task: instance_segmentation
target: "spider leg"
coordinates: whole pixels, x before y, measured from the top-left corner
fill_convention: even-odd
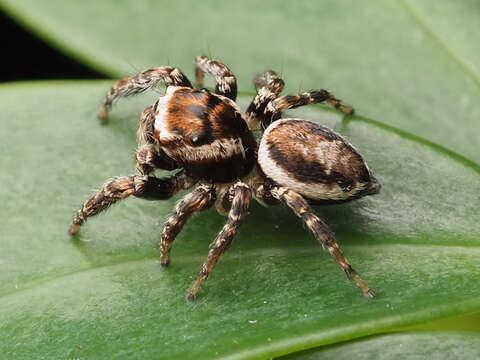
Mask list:
[[[228,67],[219,61],[210,59],[206,56],[199,56],[195,58],[195,65],[196,85],[197,89],[202,87],[204,73],[214,76],[216,81],[216,86],[215,93],[227,97],[234,101],[236,100],[237,92],[237,87],[236,78]]]
[[[361,289],[365,296],[372,298],[375,296],[375,293],[368,285],[357,273],[352,267],[344,256],[333,234],[328,227],[318,216],[314,214],[307,202],[301,195],[294,191],[283,187],[280,187],[272,189],[272,195],[287,204],[292,209],[295,214],[301,218],[318,239],[324,248],[326,247],[330,254],[337,262],[346,274],[348,278],[353,279]]]
[[[228,248],[231,244],[247,212],[251,196],[251,191],[247,185],[241,182],[238,182],[233,185],[233,197],[232,206],[229,213],[227,222],[222,229],[215,240],[211,245],[208,255],[198,274],[197,278],[190,288],[186,296],[187,300],[193,300],[195,297],[203,280],[207,277],[219,258]]]
[[[136,175],[117,177],[106,182],[101,189],[88,199],[77,213],[69,229],[71,235],[78,233],[80,226],[85,222],[87,218],[96,215],[118,201],[126,198],[131,195],[150,200],[161,200],[169,198],[175,194],[180,190],[193,186],[194,182],[191,178],[187,177],[182,171],[168,178],[158,178],[150,176]]]
[[[139,122],[139,126],[137,132],[137,137],[139,145],[148,144],[155,144],[156,142],[154,135],[154,130],[155,116],[154,105],[145,108],[140,117]]]
[[[136,169],[143,175],[147,175],[157,168],[168,170],[173,170],[181,167],[162,150],[157,145],[157,143],[154,137],[154,120],[155,122],[154,106],[148,106],[143,112],[139,120],[139,127],[137,133],[139,147],[136,153]]]
[[[255,76],[253,80],[256,87],[259,88],[257,94],[247,109],[245,114],[249,128],[254,131],[260,121],[262,125],[262,129],[265,129],[271,122],[281,118],[281,112],[271,113],[264,111],[268,103],[278,97],[284,87],[284,82],[275,72],[270,70],[260,75]]]
[[[345,115],[351,115],[355,112],[352,107],[342,104],[341,100],[337,99],[330,93],[326,90],[321,89],[294,95],[288,95],[276,98],[268,103],[265,109],[265,114],[268,115],[272,114],[274,115],[286,109],[296,108],[302,106],[314,103],[320,103],[325,101],[327,102],[336,108],[340,109]]]
[[[154,67],[134,75],[119,80],[110,90],[105,97],[103,103],[102,107],[98,116],[100,120],[104,120],[107,117],[108,111],[111,107],[114,100],[121,97],[127,97],[147,90],[153,87],[163,80],[167,87],[171,85],[176,86],[182,86],[191,87],[191,84],[187,77],[177,68],[169,66],[160,66],[158,67]]]
[[[136,168],[142,175],[146,175],[150,174],[153,170],[157,168],[167,170],[172,170],[180,168],[180,166],[176,161],[172,159],[162,150],[158,148],[152,144],[144,144],[137,150],[136,155]]]
[[[175,211],[168,219],[163,228],[161,240],[161,264],[164,268],[169,265],[169,253],[173,242],[190,216],[194,213],[207,209],[214,203],[216,196],[215,188],[212,186],[201,185],[192,192],[188,194],[177,203]]]

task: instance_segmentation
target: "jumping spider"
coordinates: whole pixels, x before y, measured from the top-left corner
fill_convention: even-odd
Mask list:
[[[348,263],[328,226],[311,209],[309,204],[339,203],[378,193],[381,187],[358,152],[342,137],[329,129],[309,121],[293,118],[281,118],[281,111],[313,103],[327,102],[348,115],[353,114],[353,108],[344,105],[326,90],[316,90],[295,95],[279,96],[285,84],[275,72],[268,71],[253,80],[259,90],[244,115],[235,101],[237,93],[236,78],[227,66],[205,56],[195,58],[196,89],[178,68],[167,66],[156,67],[118,81],[106,95],[99,117],[103,121],[114,100],[142,92],[164,81],[166,85],[166,91],[153,106],[147,107],[141,115],[137,134],[139,147],[136,153],[136,167],[140,174],[118,177],[106,182],[102,188],[86,201],[77,213],[69,230],[70,234],[76,234],[85,219],[101,212],[114,203],[131,195],[144,199],[159,200],[170,198],[180,190],[190,188],[197,184],[196,188],[177,203],[174,213],[168,219],[161,234],[160,261],[165,268],[169,263],[169,254],[173,241],[191,215],[215,205],[218,212],[228,216],[228,220],[212,244],[208,255],[186,297],[190,300],[194,299],[202,282],[208,275],[222,254],[228,249],[246,214],[251,197],[266,206],[284,203],[303,221],[349,277],[354,280],[367,297],[374,297],[374,292]],[[214,76],[216,81],[215,94],[202,87],[204,73]],[[169,170],[182,169],[172,176],[161,179],[150,175],[156,168]],[[262,134],[258,145],[253,133],[260,123]]]

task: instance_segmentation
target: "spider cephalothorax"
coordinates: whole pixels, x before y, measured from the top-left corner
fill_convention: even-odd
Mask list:
[[[168,218],[161,236],[161,266],[168,266],[170,249],[175,238],[190,216],[215,204],[218,211],[228,216],[227,222],[214,241],[196,280],[187,293],[187,299],[194,299],[202,282],[231,243],[246,214],[252,196],[263,205],[286,204],[300,217],[339,264],[344,272],[359,285],[366,297],[374,297],[374,292],[359,276],[345,258],[328,226],[311,209],[309,204],[338,203],[377,193],[381,187],[361,156],[347,141],[330,129],[305,120],[280,118],[282,110],[325,101],[349,115],[353,113],[353,108],[344,105],[326,90],[318,90],[295,95],[279,96],[285,85],[275,72],[268,71],[253,80],[259,90],[244,115],[236,103],[236,80],[230,69],[220,62],[201,56],[196,58],[196,89],[179,69],[168,66],[156,67],[118,81],[106,96],[99,117],[104,120],[114,100],[144,91],[164,80],[167,90],[153,106],[146,107],[140,118],[137,136],[139,145],[136,155],[136,167],[140,174],[114,178],[105,183],[103,187],[87,200],[77,214],[69,230],[70,234],[76,234],[86,218],[97,214],[119,200],[131,195],[152,200],[167,199],[181,190],[190,188],[197,184],[196,188],[177,203],[174,213]],[[204,73],[214,76],[216,80],[215,93],[201,88]],[[169,170],[180,169],[175,175],[167,178],[159,178],[150,175],[156,168]],[[258,145],[252,132],[260,123],[262,132]]]

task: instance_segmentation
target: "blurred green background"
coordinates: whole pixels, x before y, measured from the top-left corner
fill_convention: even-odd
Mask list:
[[[0,266],[0,347],[9,359],[56,358],[268,358],[287,355],[292,358],[346,358],[355,355],[365,358],[450,358],[454,355],[475,359],[480,355],[480,286],[477,281],[480,256],[480,154],[480,65],[479,36],[480,4],[476,1],[261,1],[182,1],[69,1],[0,0],[0,7],[13,20],[78,64],[79,80],[12,82],[0,85],[2,164]],[[182,297],[225,219],[211,210],[192,218],[174,245],[171,268],[163,272],[157,264],[157,244],[162,224],[179,197],[154,204],[130,198],[87,224],[78,238],[72,240],[65,233],[72,215],[93,189],[112,176],[134,173],[135,127],[140,112],[159,95],[154,92],[118,103],[105,127],[94,120],[102,98],[114,79],[157,65],[176,65],[193,79],[193,58],[201,53],[224,61],[236,75],[240,91],[239,103],[244,109],[254,94],[252,75],[271,68],[282,74],[288,93],[325,87],[356,109],[358,115],[348,122],[327,106],[314,106],[288,113],[326,124],[344,135],[359,149],[384,186],[380,195],[337,207],[318,207],[317,212],[330,224],[351,263],[378,292],[378,298],[369,302],[348,282],[299,221],[285,208],[266,209],[254,204],[238,238],[213,271],[194,304],[187,304]],[[18,41],[18,50],[7,51],[3,56],[42,67],[38,52]],[[71,77],[71,73],[63,73],[57,56],[59,72],[51,78]],[[105,80],[84,80],[104,76]]]

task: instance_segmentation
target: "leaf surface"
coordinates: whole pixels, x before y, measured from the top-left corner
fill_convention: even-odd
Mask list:
[[[455,358],[470,359],[477,359],[480,355],[480,337],[478,333],[458,332],[410,332],[412,333],[393,334],[374,337],[335,346],[320,350],[287,356],[281,359],[309,360],[336,359],[342,360],[355,358],[360,360],[381,359],[418,359],[433,358],[442,360]]]
[[[85,199],[109,177],[134,173],[134,159],[136,122],[143,108],[154,101],[155,93],[118,103],[105,127],[98,124],[94,119],[109,82],[64,82],[23,83],[0,86],[1,127],[0,138],[1,156],[0,219],[0,347],[7,358],[192,358],[264,358],[394,330],[438,318],[480,311],[480,285],[477,280],[480,255],[480,166],[436,145],[360,116],[345,123],[337,113],[316,106],[289,114],[306,117],[340,131],[359,149],[383,185],[381,194],[343,205],[316,208],[317,213],[330,225],[350,262],[379,294],[373,302],[365,299],[287,208],[264,208],[255,203],[231,249],[220,260],[194,303],[186,303],[184,296],[225,219],[210,209],[192,218],[173,246],[171,267],[165,271],[158,265],[158,242],[162,224],[181,195],[168,201],[150,202],[129,198],[88,222],[74,240],[66,232],[73,215]],[[252,96],[243,95],[239,100],[244,109]]]

